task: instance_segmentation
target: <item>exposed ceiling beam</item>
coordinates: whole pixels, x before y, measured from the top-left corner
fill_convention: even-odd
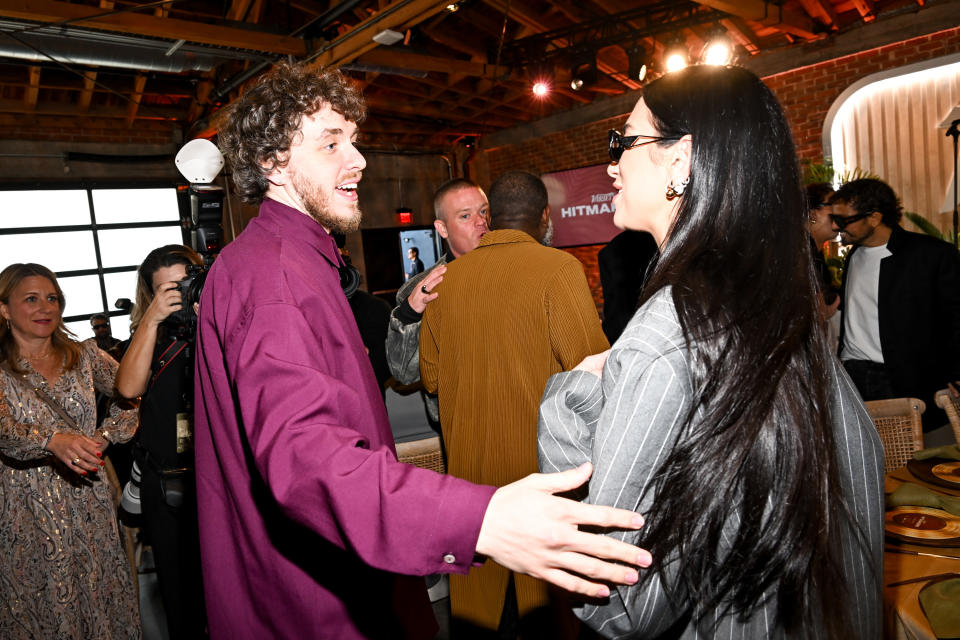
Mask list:
[[[876,17],[876,8],[874,2],[871,0],[853,0],[853,3],[864,22],[872,22]]]
[[[322,3],[311,0],[291,0],[289,3],[290,6],[310,15],[317,16],[322,15],[332,8],[333,2]]]
[[[492,107],[503,106],[503,100],[487,96],[478,96],[464,93],[464,97],[453,104],[445,107],[442,113],[443,119],[458,118],[468,119],[484,110],[473,103],[475,102]],[[383,88],[386,94],[385,98],[389,98],[389,93],[395,93],[412,97],[425,102],[443,102],[440,91],[435,95],[425,95],[422,89],[418,87],[407,87],[399,85]],[[531,116],[533,112],[509,105],[504,105],[514,113],[499,114],[508,120],[525,119]],[[367,98],[376,102],[382,97],[378,94]],[[417,109],[420,105],[407,103],[406,105]],[[458,109],[467,113],[457,113]]]
[[[409,70],[446,73],[457,73],[471,76],[495,79],[501,74],[506,72],[506,68],[488,64],[448,58],[444,58],[413,53],[394,48],[378,47],[358,57],[357,62],[388,67],[399,67]]]
[[[36,109],[39,91],[41,68],[37,66],[31,66],[29,69],[29,83],[24,95],[24,99],[27,109],[32,110]]]
[[[237,21],[243,21],[247,15],[254,0],[233,0],[233,1],[226,15],[226,20]]]
[[[698,4],[757,22],[765,26],[772,27],[791,34],[807,39],[813,39],[817,37],[815,23],[808,15],[795,11],[783,9],[769,2],[762,0],[696,0]]]
[[[198,83],[195,98],[191,104],[188,112],[187,121],[191,123],[201,117],[205,109],[205,106],[209,104],[209,99],[213,86],[213,81],[215,77],[215,69],[204,74],[205,77]]]
[[[98,108],[94,114],[81,114],[73,104],[55,105],[39,104],[36,110],[27,110],[22,101],[0,100],[0,115],[27,115],[39,117],[69,117],[74,118],[82,116],[100,119],[126,120],[128,116],[128,107],[124,105]],[[182,114],[182,109],[169,108],[164,110],[159,110],[151,107],[149,116],[138,110],[135,116],[137,122],[146,121],[176,121]],[[78,126],[75,119],[72,126]]]
[[[736,16],[732,16],[719,22],[732,34],[734,38],[752,54],[756,54],[761,48],[761,44],[759,39],[756,34],[744,20]]]
[[[371,38],[384,29],[392,29],[403,31],[429,18],[445,8],[447,2],[443,0],[397,0],[381,11],[360,23],[310,57],[310,66],[323,67],[348,63],[378,46]]]
[[[412,105],[408,103],[375,96],[368,98],[368,105],[385,112],[411,115],[434,119],[445,122],[450,120],[459,121],[463,116],[455,116],[446,110],[416,105]],[[501,127],[510,126],[511,120],[501,120],[497,118],[491,118],[487,124],[492,127]]]
[[[143,74],[138,74],[134,82],[134,88],[128,105],[125,123],[128,128],[132,126],[137,114],[142,99],[147,77]]]
[[[551,27],[537,17],[517,7],[511,6],[508,11],[510,17],[538,33],[551,30]],[[607,75],[630,90],[640,89],[640,84],[631,80],[608,63],[597,58],[596,62],[597,70]],[[507,7],[502,0],[486,0],[487,4],[507,12]],[[566,39],[558,39],[553,41],[554,45],[558,48],[564,48],[570,44]]]
[[[307,52],[305,41],[301,39],[184,20],[129,13],[106,15],[98,8],[53,0],[0,0],[0,16],[43,23],[57,23],[68,21],[74,26],[175,40],[183,39],[193,43],[221,46],[284,55],[305,56]]]
[[[92,71],[83,72],[83,88],[78,98],[77,104],[78,110],[82,113],[88,113],[97,76],[97,73]]]
[[[833,5],[829,0],[800,0],[800,2],[806,12],[812,16],[820,16],[822,22],[832,30],[837,30],[839,27],[838,17]]]

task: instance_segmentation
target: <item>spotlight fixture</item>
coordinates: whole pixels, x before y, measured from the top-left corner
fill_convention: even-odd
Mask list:
[[[646,52],[642,45],[634,45],[625,50],[628,60],[628,70],[627,74],[630,80],[637,81],[642,83],[645,79],[648,69],[646,62]]]
[[[664,65],[667,72],[677,71],[686,67],[689,63],[689,54],[684,42],[679,36],[675,36],[666,43],[664,54]]]
[[[459,10],[460,6],[460,2],[451,2],[447,4],[445,8],[448,12],[453,13]]]
[[[701,61],[705,64],[722,66],[730,64],[733,60],[733,45],[725,29],[718,24],[711,28],[707,35],[706,42],[701,53]]]
[[[545,98],[552,91],[552,83],[555,72],[555,70],[552,64],[543,60],[542,52],[532,50],[527,52],[531,61],[526,67],[526,76],[530,82],[531,90],[534,96],[539,99]]]
[[[597,69],[596,65],[595,52],[590,52],[575,58],[571,70],[571,81],[570,86],[572,90],[579,91],[586,86],[597,83]]]

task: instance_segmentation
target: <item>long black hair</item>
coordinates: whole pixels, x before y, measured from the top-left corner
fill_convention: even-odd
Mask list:
[[[839,541],[850,520],[837,515],[836,505],[842,505],[825,382],[828,377],[827,347],[817,319],[817,304],[807,228],[807,211],[790,130],[777,100],[757,76],[741,68],[700,66],[671,73],[645,87],[643,97],[659,136],[692,136],[690,183],[680,200],[658,263],[643,294],[643,301],[669,285],[690,353],[692,380],[696,398],[667,460],[656,472],[654,506],[641,533],[641,544],[657,558],[679,557],[679,582],[669,585],[664,567],[657,567],[665,583],[696,604],[695,616],[716,610],[748,616],[765,602],[765,594],[776,591],[777,623],[790,634],[803,637],[822,624],[830,637],[843,637],[849,624],[843,613],[845,594]],[[739,517],[734,537],[726,543],[722,532]]]

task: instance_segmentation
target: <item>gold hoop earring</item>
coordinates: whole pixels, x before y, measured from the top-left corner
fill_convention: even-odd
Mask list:
[[[666,188],[666,196],[668,200],[672,200],[683,195],[687,186],[688,186],[690,178],[688,176],[678,183],[671,182]]]

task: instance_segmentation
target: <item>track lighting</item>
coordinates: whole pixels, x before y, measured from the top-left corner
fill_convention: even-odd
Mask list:
[[[625,50],[628,60],[628,77],[633,81],[644,82],[648,69],[646,62],[646,51],[642,45],[634,45]]]
[[[571,81],[570,86],[572,90],[579,91],[585,87],[596,83],[597,79],[597,72],[595,52],[591,52],[577,57],[571,69]]]
[[[665,67],[667,72],[677,71],[686,67],[689,63],[689,54],[684,42],[679,36],[675,36],[667,42],[664,54]]]
[[[724,66],[730,64],[733,59],[733,45],[725,29],[719,25],[715,25],[707,34],[706,42],[701,54],[701,60],[704,64]]]

